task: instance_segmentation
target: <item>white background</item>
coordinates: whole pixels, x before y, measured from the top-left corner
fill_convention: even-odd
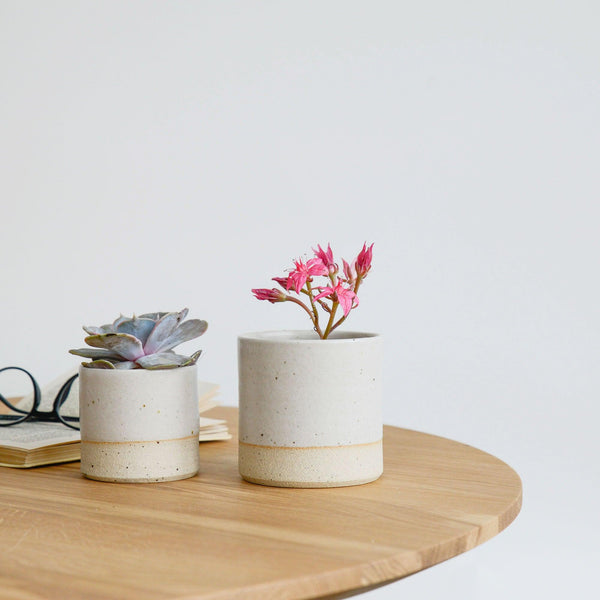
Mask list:
[[[347,328],[384,332],[386,340],[386,422],[458,439],[497,455],[519,471],[524,483],[524,507],[516,522],[498,537],[461,557],[364,596],[370,598],[536,598],[593,597],[597,593],[599,473],[598,455],[599,311],[600,8],[596,1],[402,2],[89,2],[1,1],[0,8],[1,365],[25,365],[45,382],[78,362],[66,349],[83,345],[82,324],[101,324],[123,313],[188,308],[211,325],[199,344],[205,352],[200,364],[203,378],[221,383],[224,403],[236,404],[236,334],[247,330],[309,327],[299,308],[254,301],[249,288],[264,287],[314,244],[331,242],[337,254],[353,259],[364,241],[375,241],[374,265]]]

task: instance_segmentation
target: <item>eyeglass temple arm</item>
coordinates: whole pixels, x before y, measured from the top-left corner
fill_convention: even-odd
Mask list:
[[[62,386],[57,394],[53,404],[53,409],[56,413],[66,400],[70,392],[72,385],[79,375],[75,374],[66,381]]]

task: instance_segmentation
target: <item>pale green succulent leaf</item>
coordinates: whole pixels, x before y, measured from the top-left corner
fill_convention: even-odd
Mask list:
[[[170,368],[178,367],[190,364],[191,357],[181,355],[171,352],[161,352],[141,357],[135,362],[145,369]]]
[[[154,321],[158,321],[159,320],[168,313],[166,312],[155,312],[151,313],[147,313],[140,315],[139,314],[139,318],[146,318],[150,319]]]
[[[116,367],[111,362],[107,360],[101,359],[102,360],[97,360],[90,362],[85,362],[81,365],[87,368],[106,369],[115,369]]]
[[[184,363],[182,366],[186,366],[196,364],[197,361],[202,353],[202,350],[198,350],[190,356],[189,362]]]
[[[174,312],[165,314],[156,324],[149,336],[144,346],[144,354],[149,355],[162,351],[167,341],[187,314],[188,310],[185,309],[178,313]]]
[[[101,329],[101,327],[93,326],[83,326],[83,330],[89,335],[98,335],[104,333]]]
[[[181,323],[169,337],[165,340],[160,349],[161,352],[172,349],[182,343],[196,338],[204,334],[209,324],[205,321],[197,319],[193,319]]]
[[[114,351],[102,348],[95,348],[87,347],[85,348],[74,349],[68,350],[71,354],[87,358],[96,359],[113,359],[117,361],[122,360],[122,357]]]
[[[85,342],[89,345],[96,348],[103,348],[111,351],[126,360],[133,361],[144,354],[144,351],[140,340],[131,335],[123,333],[109,333],[107,334],[89,336],[85,338]]]
[[[84,331],[90,335],[98,335],[106,333],[113,333],[115,332],[113,324],[107,324],[99,327],[93,326],[83,326]]]
[[[133,318],[122,322],[117,326],[117,333],[124,333],[129,334],[140,340],[143,347],[155,326],[155,321],[148,318],[139,318],[134,316]]]
[[[123,322],[129,320],[129,317],[127,317],[121,314],[112,324],[112,332],[116,332],[119,325]]]
[[[135,369],[139,368],[136,362],[132,361],[120,361],[114,363],[114,368],[120,370],[128,370]]]

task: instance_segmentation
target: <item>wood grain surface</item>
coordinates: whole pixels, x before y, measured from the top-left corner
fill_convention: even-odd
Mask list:
[[[311,598],[340,598],[406,576],[466,551],[496,535],[513,521],[521,507],[521,482],[517,474],[503,462],[472,447],[427,434],[386,426],[384,434],[385,472],[380,480],[363,486],[328,489],[291,489],[262,487],[242,481],[237,472],[237,408],[219,408],[210,416],[228,419],[234,440],[201,444],[201,474],[188,480],[155,484],[109,484],[81,478],[78,463],[24,470],[0,468],[0,596],[3,600],[86,599],[273,600]]]

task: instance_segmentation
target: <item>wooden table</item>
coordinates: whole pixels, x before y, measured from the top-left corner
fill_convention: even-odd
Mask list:
[[[385,472],[380,481],[357,487],[326,489],[287,489],[256,486],[239,479],[236,441],[201,444],[201,475],[187,480],[155,484],[111,484],[82,479],[78,463],[25,470],[0,468],[0,596],[3,600],[86,599],[275,600],[309,598],[344,598],[421,570],[466,551],[496,535],[513,521],[521,507],[521,483],[517,474],[503,462],[477,449],[435,436],[386,426],[384,438]],[[219,408],[212,415],[227,418],[235,434],[237,409]]]

